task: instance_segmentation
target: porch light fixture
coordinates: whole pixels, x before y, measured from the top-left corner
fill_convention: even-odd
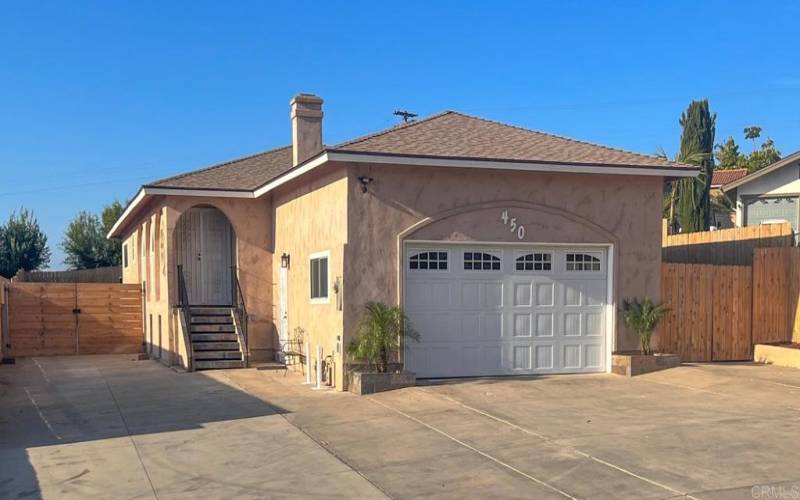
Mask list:
[[[363,176],[359,176],[358,179],[361,184],[361,189],[362,193],[366,193],[368,184],[369,184],[373,181],[373,177]]]
[[[290,266],[290,255],[284,252],[281,256],[281,267],[283,268],[287,268],[287,270]]]

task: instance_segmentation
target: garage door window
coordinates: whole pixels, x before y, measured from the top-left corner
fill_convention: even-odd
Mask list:
[[[409,269],[414,270],[448,270],[448,252],[438,251],[426,251],[411,255],[409,261]]]
[[[601,271],[601,262],[598,254],[580,253],[566,253],[566,271]]]
[[[497,271],[501,270],[501,260],[498,256],[485,252],[471,251],[463,252],[463,258],[464,270],[483,271]]]
[[[524,253],[516,258],[515,267],[516,271],[552,271],[552,254],[548,253]]]

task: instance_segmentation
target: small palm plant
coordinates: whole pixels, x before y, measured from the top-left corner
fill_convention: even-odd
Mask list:
[[[653,332],[657,325],[663,318],[668,310],[661,304],[656,304],[649,298],[640,299],[624,300],[621,310],[624,322],[630,328],[638,333],[642,354],[647,355],[651,354],[651,349],[650,344]]]
[[[391,357],[399,350],[401,337],[406,337],[418,341],[421,336],[411,327],[410,322],[400,306],[391,306],[378,302],[368,302],[366,306],[366,311],[359,324],[357,330],[358,336],[348,345],[348,352],[354,359],[366,361],[369,368],[375,365],[379,373],[385,373]]]

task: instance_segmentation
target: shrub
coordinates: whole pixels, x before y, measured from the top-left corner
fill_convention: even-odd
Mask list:
[[[400,306],[391,306],[378,302],[370,302],[365,305],[366,310],[357,328],[357,337],[348,345],[348,353],[355,359],[366,362],[370,370],[374,364],[379,373],[385,373],[391,357],[399,351],[401,337],[405,337],[418,341],[421,336],[411,327],[410,322]]]
[[[624,300],[621,310],[624,322],[630,328],[638,333],[642,354],[647,355],[651,354],[650,342],[654,330],[668,310],[661,304],[656,304],[649,298],[645,298],[641,300],[637,299]]]

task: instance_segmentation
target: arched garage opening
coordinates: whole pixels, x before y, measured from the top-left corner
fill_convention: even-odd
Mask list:
[[[183,273],[190,305],[216,305],[227,306],[232,304],[233,275],[235,263],[235,234],[229,219],[219,209],[209,206],[195,206],[184,212],[177,221],[175,233],[175,248],[176,262]]]

